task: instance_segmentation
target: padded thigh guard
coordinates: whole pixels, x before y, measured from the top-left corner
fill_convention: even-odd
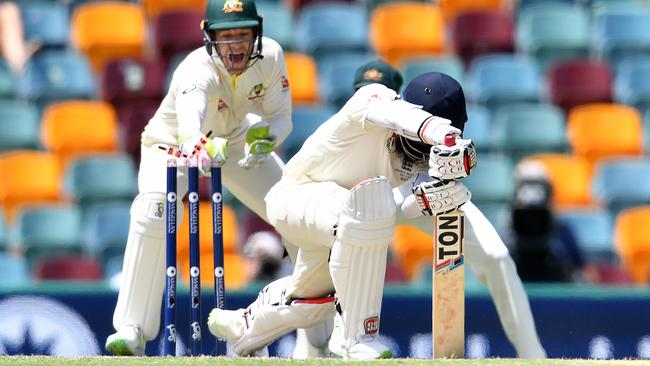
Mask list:
[[[335,315],[335,306],[334,297],[327,297],[319,299],[290,299],[285,296],[287,287],[291,281],[291,277],[284,277],[269,284],[260,292],[256,300],[246,309],[232,311],[215,309],[216,315],[216,335],[224,337],[233,345],[233,349],[236,354],[242,356],[249,356],[255,351],[271,343],[280,337],[298,328],[310,327],[331,318]]]
[[[127,325],[133,325],[141,328],[147,340],[153,340],[157,335],[160,327],[161,305],[165,281],[165,193],[147,193],[137,195],[132,205],[130,227],[124,257],[122,279],[119,295],[113,318],[113,325],[117,330]],[[183,206],[180,202],[177,206],[177,217],[183,217]]]
[[[336,240],[333,246],[330,261],[330,272],[336,291],[336,295],[341,308],[344,328],[343,334],[346,346],[353,346],[363,335],[376,336],[378,332],[388,246],[393,237],[396,217],[396,207],[389,181],[382,176],[363,181],[352,188],[340,214]]]

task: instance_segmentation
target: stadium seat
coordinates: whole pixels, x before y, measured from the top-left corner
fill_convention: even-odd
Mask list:
[[[605,9],[595,15],[594,21],[594,33],[592,49],[600,57],[608,61],[615,66],[625,57],[636,55],[650,55],[650,9]]]
[[[474,10],[459,14],[453,23],[451,31],[455,53],[461,57],[465,63],[465,65],[469,65],[476,56],[493,53],[512,53],[514,49],[513,32],[513,18],[509,13],[497,10]]]
[[[12,228],[12,245],[22,252],[29,263],[33,265],[41,258],[54,255],[65,254],[78,254],[82,252],[81,232],[82,228],[81,210],[75,205],[36,205],[21,209]]]
[[[62,172],[59,160],[56,155],[48,152],[20,150],[0,154],[0,203],[3,207],[7,222],[12,223],[15,217],[17,209],[24,205],[59,201],[61,196],[61,188]]]
[[[464,79],[464,67],[463,62],[457,55],[446,55],[444,56],[426,56],[404,59],[400,67],[404,80],[404,85],[406,85],[417,76],[423,73],[435,71],[447,74],[457,80],[462,86]]]
[[[292,10],[294,14],[299,14],[303,8],[316,4],[328,4],[332,2],[331,0],[284,0],[284,3]],[[336,0],[337,3],[356,3],[359,1],[353,0]],[[282,1],[280,0],[269,0],[272,1]]]
[[[155,19],[162,14],[169,12],[180,11],[197,11],[205,14],[207,4],[207,0],[143,0],[142,4],[145,10],[147,17],[151,19]]]
[[[556,154],[535,154],[527,157],[523,160],[529,159],[541,162],[545,167],[550,181],[553,188],[553,202],[556,208],[568,209],[578,207],[588,207],[594,204],[591,199],[591,166],[588,160],[581,156],[569,154]]]
[[[46,149],[55,153],[61,160],[64,168],[70,160],[82,155],[93,154],[103,152],[112,152],[117,150],[118,130],[117,118],[113,107],[108,103],[97,101],[70,100],[51,104],[44,110],[41,128],[42,144]]]
[[[24,38],[27,40],[37,40],[46,48],[64,48],[68,45],[70,36],[70,24],[69,9],[64,3],[51,1],[20,1],[19,3],[24,31]]]
[[[38,108],[30,103],[11,100],[0,100],[0,151],[17,150],[19,149],[34,150],[38,148],[40,143],[40,118]]]
[[[305,103],[315,103],[319,100],[318,91],[318,71],[316,62],[313,57],[307,54],[292,52],[287,52],[285,55],[286,63],[292,98],[292,102],[296,104]]]
[[[502,0],[439,0],[438,2],[440,5],[445,23],[448,25],[452,25],[460,14],[472,11],[509,11],[508,1]]]
[[[589,3],[591,10],[593,14],[597,14],[603,11],[618,9],[628,10],[633,9],[643,9],[648,7],[648,2],[645,0],[590,0]]]
[[[35,266],[34,273],[34,279],[40,281],[73,281],[96,282],[103,280],[103,271],[100,263],[93,259],[75,255],[67,255],[65,256],[57,256],[45,258],[41,258]]]
[[[479,153],[492,151],[498,147],[493,144],[491,114],[487,108],[479,105],[468,105],[467,110],[468,120],[464,126],[463,137],[464,138],[472,139],[476,148]]]
[[[506,54],[491,54],[477,57],[470,66],[467,74],[465,92],[467,98],[477,103],[486,104],[491,110],[506,103],[521,102],[539,102],[542,96],[542,82],[540,71],[534,61],[520,55]]]
[[[8,65],[4,59],[0,57],[0,98],[5,99],[11,99],[15,96],[17,87],[17,82]]]
[[[445,48],[445,28],[440,9],[437,5],[426,3],[408,2],[404,3],[398,2],[382,4],[376,7],[371,14],[369,29],[369,37],[372,48],[380,57],[392,65],[399,67],[403,59],[420,56],[441,54]]]
[[[422,3],[431,2],[428,0],[361,0],[361,1],[365,6],[367,15],[373,14],[372,13],[376,7],[385,4],[389,3],[408,2],[418,2]]]
[[[565,152],[568,146],[567,142],[564,113],[558,108],[552,105],[539,103],[540,104],[508,104],[497,109],[492,120],[492,125],[494,144],[502,151],[507,153],[516,162],[526,155],[545,152]]]
[[[263,18],[263,30],[264,36],[268,37],[279,43],[285,52],[289,51],[293,49],[294,26],[293,12],[281,1],[276,2],[270,1],[258,1],[256,4],[258,12]]]
[[[407,280],[414,280],[419,274],[419,270],[423,265],[431,263],[433,255],[433,239],[430,235],[412,226],[402,225],[398,225],[395,229],[395,234],[390,249],[402,269]]]
[[[128,236],[130,221],[130,210],[131,204],[128,202],[112,202],[94,206],[85,213],[83,219],[84,226],[83,237],[83,242],[84,252],[90,256],[99,259],[102,263],[106,264],[111,258],[123,255],[125,249]]]
[[[86,57],[82,54],[70,51],[60,50],[38,52],[28,63],[24,72],[18,80],[17,93],[19,97],[36,102],[41,107],[53,102],[70,99],[92,99],[96,97],[97,81],[94,73]]]
[[[100,73],[106,63],[112,59],[126,57],[140,57],[144,55],[145,45],[147,41],[147,24],[143,7],[137,4],[115,1],[100,1],[81,4],[74,9],[71,24],[71,43],[88,57],[95,72]]]
[[[650,206],[645,205],[624,210],[615,218],[614,241],[615,247],[622,261],[622,265],[631,275],[634,281],[638,285],[644,285],[650,283],[650,225],[646,224],[650,221]]]
[[[588,263],[603,262],[615,262],[617,258],[613,243],[613,229],[614,219],[606,210],[599,208],[585,208],[581,209],[561,210],[556,213],[556,217],[559,222],[568,226],[576,240],[579,247],[584,254]]]
[[[23,257],[4,252],[0,252],[0,286],[23,286],[28,284],[31,279],[30,270],[26,261]]]
[[[156,52],[162,60],[168,61],[172,59],[175,55],[188,53],[202,46],[203,34],[199,26],[204,18],[204,10],[177,10],[162,13],[156,18],[153,26],[153,30],[155,39]]]
[[[637,56],[635,57],[626,57],[619,62],[615,75],[614,90],[614,98],[616,102],[634,107],[642,111],[650,109],[650,56]]]
[[[124,58],[114,60],[108,63],[102,74],[101,81],[101,93],[104,100],[112,104],[118,111],[122,105],[128,103],[153,100],[160,102],[163,97],[163,87],[164,78],[167,72],[165,64],[158,60],[147,59],[149,60]]]
[[[346,54],[335,57],[323,59],[318,65],[319,83],[319,93],[323,101],[337,109],[343,106],[354,93],[353,83],[356,70],[361,66],[368,62],[377,58],[374,54]]]
[[[113,201],[130,201],[134,198],[137,191],[136,176],[136,170],[130,157],[124,153],[107,155],[101,154],[80,157],[71,161],[64,175],[64,191],[67,196],[73,199],[85,210],[95,204]]]
[[[552,103],[560,107],[567,113],[574,107],[584,104],[593,103],[608,103],[612,102],[612,73],[607,63],[603,62],[594,61],[587,59],[575,59],[577,60],[560,61],[551,66],[547,74],[548,93]]]
[[[5,251],[8,241],[8,237],[9,235],[8,230],[3,211],[0,211],[0,252],[1,252]]]
[[[295,51],[306,53],[315,58],[318,63],[325,57],[334,57],[341,53],[364,53],[368,52],[368,23],[365,11],[362,5],[354,3],[331,2],[314,4],[303,7],[297,16],[293,32]]]
[[[483,154],[480,159],[480,162],[472,172],[473,173],[462,181],[472,193],[472,200],[476,205],[480,207],[484,204],[501,203],[503,204],[509,202],[512,197],[514,188],[513,179],[513,165],[511,160],[501,155],[495,154]]]
[[[600,161],[595,167],[592,179],[592,196],[607,209],[614,216],[623,209],[629,207],[644,204],[650,204],[650,160],[646,159],[630,158],[615,158]]]
[[[330,106],[311,105],[313,106],[298,106],[293,108],[292,113],[292,117],[293,129],[282,145],[285,161],[288,161],[302,146],[305,140],[324,122],[336,113],[338,110]]]
[[[643,135],[641,115],[636,109],[624,105],[595,103],[583,105],[573,108],[568,115],[567,129],[568,139],[574,153],[585,157],[593,163],[601,158],[628,155],[626,156],[640,155],[643,150]]]
[[[136,166],[139,166],[141,150],[141,135],[146,125],[158,109],[160,102],[155,100],[142,102],[125,104],[118,111],[124,139],[121,149],[131,156]]]
[[[587,10],[568,1],[560,1],[550,2],[546,0],[542,3],[522,9],[518,13],[515,32],[515,43],[519,51],[537,60],[542,67],[546,68],[559,61],[577,58],[584,58],[589,55],[590,43],[590,16]]]

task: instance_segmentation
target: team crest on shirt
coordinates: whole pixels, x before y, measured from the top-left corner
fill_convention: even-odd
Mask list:
[[[289,90],[290,85],[289,82],[288,78],[286,76],[282,75],[281,78],[281,82],[282,90],[285,91]]]
[[[263,84],[259,83],[254,86],[251,89],[248,94],[248,100],[250,101],[254,101],[259,100],[265,97],[265,89]]]
[[[227,103],[222,99],[219,99],[218,104],[218,111],[220,111],[225,108],[227,108],[229,107]]]
[[[224,2],[223,11],[226,13],[239,12],[243,12],[243,2],[239,0],[227,0]]]

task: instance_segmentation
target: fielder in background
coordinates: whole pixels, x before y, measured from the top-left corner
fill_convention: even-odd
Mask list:
[[[539,340],[527,296],[516,268],[507,248],[493,226],[473,203],[469,202],[462,207],[465,213],[467,228],[465,238],[465,259],[470,268],[489,290],[506,335],[521,358],[545,358],[546,354]],[[374,60],[360,67],[355,74],[354,86],[355,90],[372,83],[379,83],[399,93],[402,83],[402,77],[398,70],[379,60]],[[294,354],[295,358],[317,357],[326,355],[326,343],[330,333],[332,322],[325,323],[305,330],[298,329]],[[414,226],[429,234],[433,232],[433,220],[426,218],[411,219],[399,214],[397,224]],[[397,205],[401,206],[406,198],[411,194],[414,184],[409,182],[394,190],[394,195]],[[429,174],[421,174],[420,177],[425,177]]]
[[[291,129],[291,98],[283,51],[277,42],[262,36],[262,19],[258,14],[253,0],[209,0],[202,26],[205,46],[190,53],[175,70],[169,91],[142,134],[142,156],[138,179],[139,193],[132,204],[130,230],[124,258],[123,278],[112,322],[117,332],[107,338],[106,350],[115,355],[143,355],[146,342],[154,339],[159,332],[161,304],[165,281],[165,175],[168,156],[159,147],[178,149],[188,156],[195,154],[199,159],[199,169],[204,174],[209,174],[212,160],[224,161],[228,154],[231,161],[222,168],[223,184],[243,203],[261,217],[266,219],[265,195],[282,174],[283,162],[272,150],[286,138]],[[178,168],[178,196],[182,197],[187,190],[187,166],[180,164]],[[200,142],[209,131],[214,132],[205,145]],[[181,203],[178,207],[178,218],[184,217]]]
[[[383,85],[375,83],[360,88],[338,113],[325,122],[307,139],[299,152],[288,162],[281,179],[266,196],[268,218],[280,234],[292,241],[299,240],[300,246],[292,275],[272,282],[261,291],[256,301],[246,309],[230,310],[213,309],[207,323],[212,333],[229,341],[238,355],[249,355],[294,329],[309,327],[331,319],[339,311],[340,321],[329,341],[329,350],[336,356],[353,359],[371,359],[392,357],[390,350],[378,340],[387,251],[392,238],[397,217],[426,217],[432,222],[431,215],[456,209],[468,201],[471,195],[463,184],[452,180],[466,176],[477,162],[472,142],[458,138],[452,148],[442,145],[446,134],[460,135],[466,119],[465,100],[461,86],[452,77],[439,73],[428,73],[419,76],[406,87],[403,100],[392,90]],[[445,183],[429,178],[417,183],[402,205],[396,206],[393,189],[413,180],[418,172],[428,170],[436,179],[451,180]],[[445,153],[429,157],[434,149]]]

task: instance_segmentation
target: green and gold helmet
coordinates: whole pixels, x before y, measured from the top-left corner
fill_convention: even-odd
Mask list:
[[[210,31],[217,30],[243,28],[261,28],[262,19],[258,14],[254,0],[209,0],[207,6],[204,23],[204,29]]]

